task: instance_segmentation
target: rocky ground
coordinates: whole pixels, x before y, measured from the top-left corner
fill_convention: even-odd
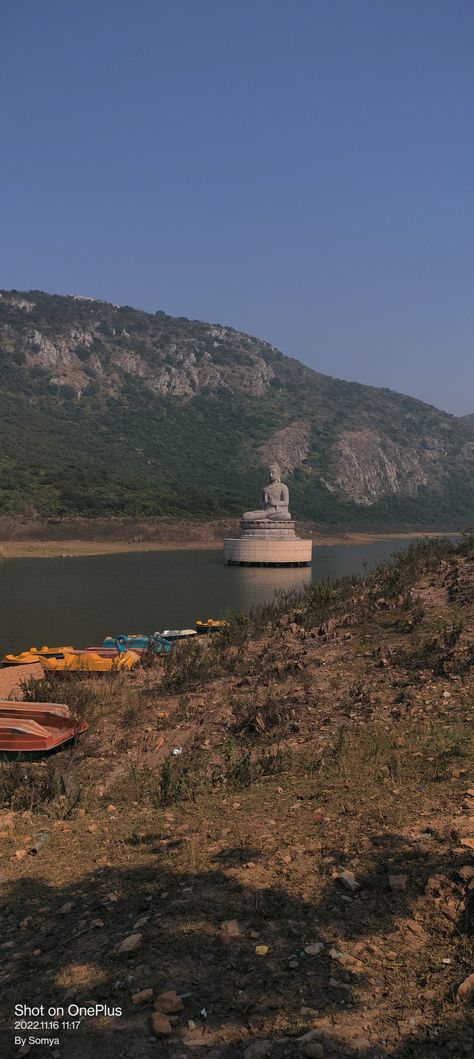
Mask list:
[[[302,599],[284,598],[250,618],[236,617],[227,636],[181,648],[170,661],[115,680],[63,683],[25,682],[24,695],[66,701],[90,721],[89,733],[74,750],[34,764],[2,763],[0,834],[5,897],[2,915],[2,1009],[8,1025],[4,1055],[29,1054],[14,1044],[14,1035],[60,1038],[59,1045],[31,1045],[31,1054],[106,1059],[182,1059],[196,1054],[217,1059],[308,1056],[323,1059],[438,1059],[471,1055],[474,1050],[472,932],[474,893],[474,778],[473,774],[474,550],[471,537],[456,551],[447,543],[417,546],[408,556],[364,581],[314,587]],[[78,1029],[12,1030],[15,1003],[103,1008],[98,1015],[83,1015]]]

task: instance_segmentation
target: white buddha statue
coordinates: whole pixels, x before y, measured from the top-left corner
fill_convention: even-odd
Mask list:
[[[287,487],[281,480],[281,471],[279,466],[276,462],[271,464],[269,469],[270,483],[263,487],[262,494],[263,509],[244,513],[243,520],[249,521],[260,520],[285,521],[291,520],[291,516],[288,508],[289,498],[289,492]]]

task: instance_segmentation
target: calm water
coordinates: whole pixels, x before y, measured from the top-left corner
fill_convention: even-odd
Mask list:
[[[129,632],[146,632],[175,627],[193,627],[196,618],[220,617],[230,608],[248,608],[251,604],[269,599],[276,589],[302,588],[313,581],[362,572],[409,544],[394,539],[354,545],[346,544],[314,548],[312,568],[245,568],[223,566],[221,550],[173,551],[46,559],[16,559],[0,561],[0,657],[7,651],[15,653],[32,645],[72,644],[80,647],[100,644],[105,636]]]

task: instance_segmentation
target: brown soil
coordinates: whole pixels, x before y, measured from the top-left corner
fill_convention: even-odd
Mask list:
[[[77,1032],[61,1031],[61,1056],[136,1059],[201,1055],[219,1059],[318,1055],[331,1059],[442,1059],[472,1054],[474,1035],[467,999],[458,998],[457,989],[472,971],[472,923],[474,824],[473,758],[474,562],[457,557],[440,562],[407,591],[390,595],[382,582],[356,586],[328,620],[312,622],[299,611],[275,619],[259,639],[219,651],[218,642],[182,649],[169,672],[159,665],[114,682],[54,686],[56,697],[76,695],[79,709],[87,692],[90,730],[77,749],[33,766],[34,780],[18,788],[0,823],[6,904],[2,918],[4,1011],[10,1022],[14,1003],[120,1005],[122,1017],[85,1018]],[[169,1036],[158,1041],[150,1035],[151,1001],[134,1004],[131,995],[148,988],[185,994],[183,1014],[174,1015]],[[49,831],[49,840],[35,857],[27,853],[38,831]],[[132,934],[140,935],[132,952],[118,952],[119,943]],[[59,784],[48,803],[44,791]]]

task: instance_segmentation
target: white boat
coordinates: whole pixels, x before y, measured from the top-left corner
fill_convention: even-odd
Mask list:
[[[167,629],[156,635],[159,635],[166,639],[170,641],[192,637],[196,636],[197,634],[196,630],[192,629]]]

